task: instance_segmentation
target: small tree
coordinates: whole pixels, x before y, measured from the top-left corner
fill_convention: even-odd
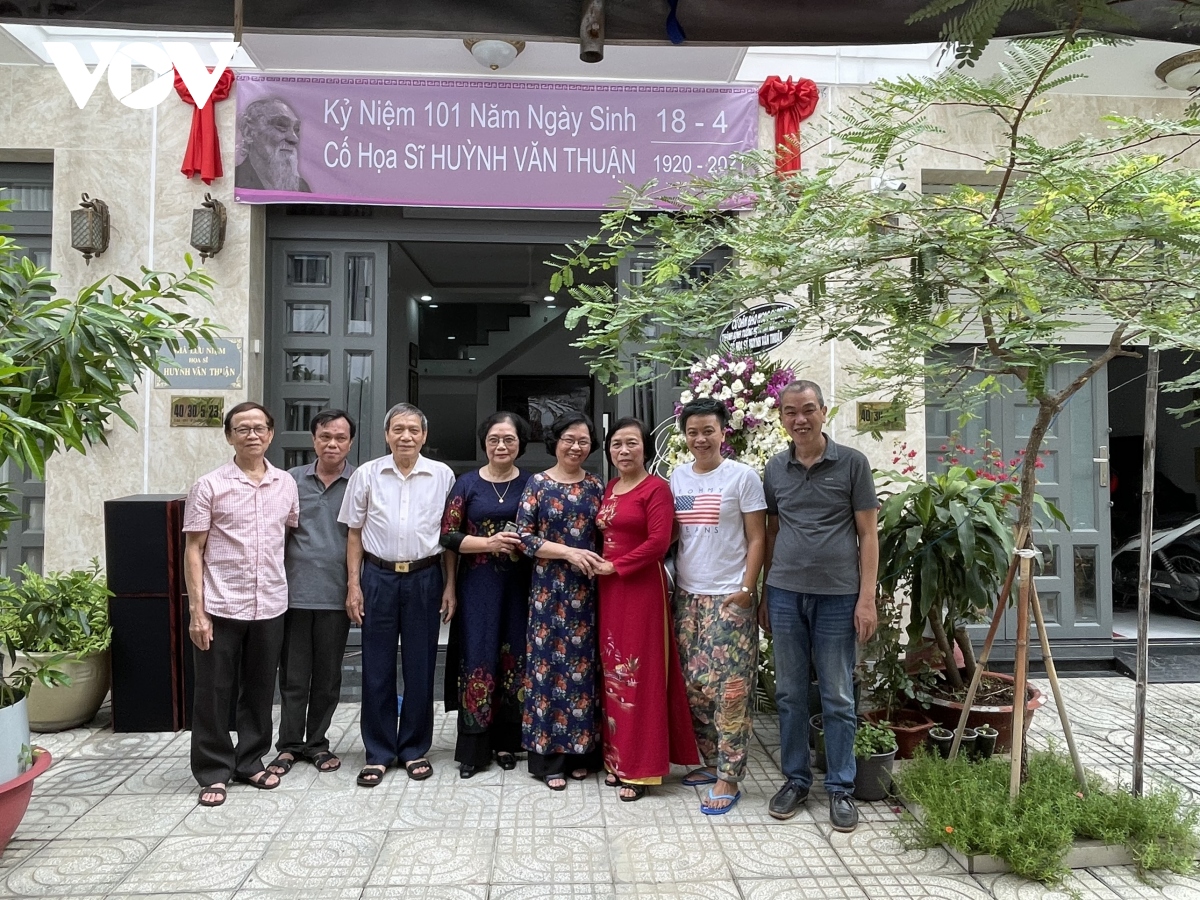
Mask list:
[[[857,371],[860,392],[884,392],[898,409],[924,403],[928,385],[953,393],[966,416],[988,395],[1016,389],[1037,409],[1019,471],[1018,525],[1027,529],[1033,522],[1037,456],[1054,417],[1113,357],[1135,354],[1135,342],[1200,351],[1200,306],[1194,274],[1200,245],[1200,182],[1180,160],[1200,143],[1200,118],[1172,120],[1106,116],[1092,133],[1052,146],[1035,134],[1030,123],[1052,110],[1052,90],[1079,77],[1065,70],[1085,58],[1092,40],[1065,38],[1011,43],[999,76],[982,82],[953,69],[936,77],[882,82],[852,101],[826,125],[823,163],[815,172],[777,177],[770,154],[751,154],[719,177],[699,181],[670,197],[651,185],[626,193],[619,207],[603,215],[600,233],[569,248],[553,286],[576,284],[575,272],[612,268],[625,256],[643,256],[653,264],[639,285],[572,287],[577,302],[566,325],[587,324],[578,346],[590,351],[593,372],[618,386],[652,379],[651,361],[682,369],[703,353],[722,325],[749,303],[782,298],[794,306],[784,317],[810,337],[851,342],[866,353]],[[879,189],[880,176],[897,171],[916,146],[967,156],[997,179],[995,188],[958,187],[943,196]],[[981,158],[955,146],[934,120],[943,111],[988,120],[995,128],[995,151]],[[733,262],[703,282],[681,279],[695,261],[721,246],[731,250]],[[1110,337],[1102,347],[1071,349],[1073,329],[1084,323],[1105,323]],[[1081,373],[1063,389],[1052,388],[1051,369],[1061,363],[1082,363]],[[976,351],[965,356],[947,353],[950,344],[965,337],[977,340]],[[1167,387],[1178,391],[1200,382],[1196,373]],[[621,348],[639,344],[650,348],[631,360]]]

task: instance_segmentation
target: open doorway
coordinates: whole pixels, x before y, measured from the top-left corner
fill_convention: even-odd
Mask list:
[[[1138,534],[1141,514],[1146,362],[1144,358],[1118,358],[1109,363],[1110,454],[1112,471],[1110,486],[1113,542],[1116,548]],[[1192,424],[1197,418],[1193,413],[1182,419],[1170,413],[1170,409],[1191,401],[1192,397],[1164,392],[1159,399],[1155,477],[1154,523],[1155,530],[1182,525],[1197,518],[1200,507],[1200,427]],[[1150,637],[1155,640],[1200,640],[1200,599],[1185,590],[1174,599],[1161,595],[1152,602]],[[1136,582],[1121,574],[1119,557],[1114,574],[1114,639],[1136,639]],[[1183,538],[1163,552],[1179,568],[1193,566],[1200,575],[1200,538]],[[1160,381],[1169,382],[1195,369],[1180,350],[1165,350],[1161,355]]]

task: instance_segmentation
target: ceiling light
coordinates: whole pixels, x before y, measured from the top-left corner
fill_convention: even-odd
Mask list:
[[[439,304],[434,303],[430,303],[428,307],[428,308],[433,309],[439,308]]]
[[[482,65],[494,71],[506,67],[512,63],[525,47],[525,41],[513,41],[494,39],[464,39],[463,43],[477,61]]]
[[[456,335],[448,335],[446,340],[454,340],[456,339]]]
[[[553,294],[548,294],[543,297],[544,301],[548,303],[553,303],[556,299]]]
[[[432,300],[432,295],[422,294],[419,299],[423,302],[428,302]]]
[[[553,304],[548,304],[547,307],[549,309],[555,309],[557,305]]]
[[[1200,50],[1191,50],[1172,57],[1159,64],[1155,70],[1155,75],[1170,87],[1177,90],[1190,92],[1200,89]]]

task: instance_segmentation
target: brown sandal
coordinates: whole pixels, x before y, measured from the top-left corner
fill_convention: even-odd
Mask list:
[[[205,807],[217,807],[223,805],[227,796],[227,791],[225,787],[217,786],[207,786],[200,789],[198,797],[198,805]],[[205,800],[203,796],[207,794],[216,794],[220,796],[215,800]]]

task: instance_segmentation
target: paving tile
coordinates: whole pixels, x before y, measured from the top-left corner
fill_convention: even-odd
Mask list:
[[[605,833],[602,828],[583,828],[544,827],[525,829],[500,829],[497,838],[490,881],[494,884],[589,884],[612,883],[612,870]]]
[[[362,893],[362,887],[325,889],[318,890],[298,889],[268,889],[248,888],[240,890],[232,895],[233,900],[360,900]],[[163,900],[174,900],[178,895],[165,895]],[[406,891],[404,897],[408,896]]]
[[[31,738],[33,745],[41,747],[49,751],[55,763],[68,759],[76,752],[81,745],[91,738],[94,733],[90,728],[79,728],[71,730],[53,733],[32,733]]]
[[[499,826],[509,828],[524,829],[536,827],[603,827],[604,821],[601,800],[601,791],[613,789],[604,788],[595,777],[582,782],[568,782],[567,790],[558,792],[549,790],[544,784],[530,779],[525,783],[506,783],[503,788],[499,816]]]
[[[1168,874],[1162,875],[1150,875],[1155,883],[1149,884],[1139,879],[1136,870],[1132,867],[1102,867],[1088,870],[1090,874],[1124,900],[1200,900],[1200,876],[1185,877]]]
[[[667,827],[651,826],[607,829],[615,881],[628,883],[672,883],[682,881],[730,881],[732,875],[707,821],[695,824],[679,824]]]
[[[168,755],[148,760],[141,759],[131,760],[136,766],[130,777],[119,786],[119,793],[150,794],[176,794],[197,792],[199,787],[191,771],[189,757]]]
[[[851,880],[849,870],[825,838],[815,827],[803,828],[776,828],[760,824],[716,829],[716,841],[735,877],[739,878],[792,877],[841,877],[847,881]]]
[[[310,791],[300,797],[281,828],[281,833],[301,835],[342,832],[383,832],[389,829],[397,805],[397,795],[356,788],[348,787],[341,791]]]
[[[302,795],[285,793],[281,790],[265,791],[241,785],[231,785],[226,802],[218,807],[201,807],[195,801],[199,788],[189,792],[191,810],[176,827],[171,836],[178,837],[235,834],[273,835],[280,829],[299,803]]]
[[[532,885],[517,885],[495,884],[490,889],[489,900],[612,900],[616,895],[614,885],[610,883],[596,884],[547,883]]]
[[[353,889],[360,891],[367,881],[383,842],[384,835],[353,832],[333,832],[292,836],[272,842],[244,884],[242,890],[265,888],[299,890],[315,896],[331,896],[339,891]]]
[[[408,785],[394,809],[390,827],[393,831],[414,828],[436,828],[451,827],[469,829],[495,829],[498,825],[501,796],[499,790],[473,786],[469,787],[453,783],[440,785],[431,780]]]
[[[427,885],[418,884],[405,887],[402,894],[394,887],[377,887],[369,886],[363,890],[361,900],[425,900],[487,900],[489,887],[485,884],[452,886],[448,885]]]
[[[7,874],[4,885],[11,894],[31,896],[73,896],[87,894],[102,894],[114,887],[148,855],[152,842],[127,838],[73,840],[60,838],[51,842]]]
[[[56,838],[90,809],[103,799],[103,795],[74,795],[44,792],[36,785],[28,808],[15,833],[16,838],[34,840]]]
[[[46,773],[38,778],[37,787],[48,794],[59,795],[105,795],[117,789],[147,762],[141,759],[85,759],[71,758],[60,762],[54,761]]]
[[[829,831],[827,836],[831,847],[853,875],[871,875],[884,871],[916,874],[939,873],[958,875],[965,874],[963,868],[942,848],[904,850],[894,833],[895,825],[861,823],[853,833],[847,834]]]
[[[240,834],[227,833],[218,835],[190,836],[174,836],[164,839],[120,884],[120,891],[131,893],[171,893],[233,890],[239,888],[266,850],[270,841],[270,835]]]
[[[169,835],[195,806],[195,799],[187,796],[131,795],[116,794],[105,798],[80,818],[65,831],[64,837],[81,839],[113,837],[160,838]]]
[[[177,741],[180,736],[173,732],[124,733],[116,734],[109,731],[100,731],[93,734],[79,745],[73,754],[74,758],[103,759],[113,758],[124,759],[137,759],[156,758],[163,755],[166,750]]]
[[[886,898],[890,900],[966,900],[991,900],[991,895],[969,875],[916,875],[910,874],[888,875],[859,875],[854,878],[869,898]]]
[[[0,855],[0,890],[4,887],[7,875],[20,866],[28,863],[32,856],[49,845],[49,839],[21,839],[19,831],[11,840]]]
[[[387,887],[393,889],[410,885],[454,885],[475,884],[486,885],[491,871],[496,831],[488,829],[449,829],[445,830],[409,830],[388,832],[367,887]]]
[[[996,875],[977,875],[974,879],[997,900],[1123,900],[1122,896],[1116,893],[1085,869],[1071,873],[1060,887],[1049,887],[1011,873]]]
[[[234,893],[226,891],[210,892],[155,893],[147,893],[129,894],[117,892],[111,893],[106,896],[105,900],[232,900]]]
[[[823,900],[885,900],[882,896],[867,895],[853,878],[843,877],[823,876],[821,877],[756,879],[738,878],[737,883],[744,900],[812,900],[817,897]]]
[[[647,883],[619,884],[615,885],[615,897],[635,900],[740,900],[740,895],[735,882],[708,881],[708,882]]]
[[[622,801],[619,796],[618,789],[601,785],[599,789],[605,825],[611,829],[615,827],[654,826],[666,828],[700,826],[708,828],[708,817],[700,813],[698,789],[674,782],[648,788],[646,795],[642,799],[632,802]]]

